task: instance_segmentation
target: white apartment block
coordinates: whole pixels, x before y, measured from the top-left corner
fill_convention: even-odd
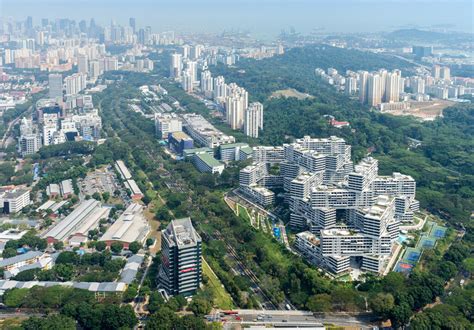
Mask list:
[[[255,138],[258,138],[259,133],[259,129],[263,129],[263,105],[259,102],[252,102],[249,106],[245,112],[244,127],[244,131],[245,135]]]
[[[261,204],[261,197],[254,192],[256,187],[268,189],[283,188],[285,200],[288,202],[290,211],[290,224],[294,229],[303,230],[309,229],[318,240],[320,250],[313,247],[312,251],[320,251],[320,256],[312,256],[311,260],[320,260],[320,266],[334,273],[349,271],[352,257],[361,262],[361,269],[370,271],[381,272],[386,259],[399,236],[399,226],[402,221],[410,222],[420,206],[415,199],[416,183],[410,176],[395,173],[391,176],[378,176],[378,161],[370,157],[365,158],[354,166],[351,157],[351,148],[343,139],[335,137],[317,139],[306,136],[282,147],[255,147],[253,157],[255,163],[240,170],[240,189],[250,199],[257,203]],[[267,168],[279,165],[279,173],[270,175]]]
[[[182,132],[182,119],[173,114],[164,114],[160,113],[155,115],[155,125],[156,133],[162,137],[160,138],[166,139],[168,138],[168,134],[174,132]]]
[[[10,188],[6,189],[0,189],[0,207],[2,207],[4,213],[10,214],[20,212],[23,208],[31,204],[30,197],[30,190],[13,188],[13,189]]]

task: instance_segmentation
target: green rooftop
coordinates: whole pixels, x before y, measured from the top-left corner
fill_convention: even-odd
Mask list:
[[[211,168],[223,165],[222,163],[221,163],[208,153],[198,153],[194,155],[196,156],[194,157],[198,157]]]
[[[245,154],[249,155],[253,153],[253,149],[252,148],[248,146],[245,146],[241,148],[240,151],[245,153]]]
[[[183,151],[183,155],[187,157],[192,156],[197,153],[209,153],[213,154],[214,153],[213,149],[206,147],[202,147],[204,148],[200,148],[184,149]]]
[[[248,144],[246,143],[232,143],[230,144],[226,144],[220,145],[220,149],[222,150],[234,148],[239,147],[248,147]]]

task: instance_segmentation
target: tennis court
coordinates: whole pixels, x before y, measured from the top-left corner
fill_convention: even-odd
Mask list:
[[[412,270],[414,266],[408,263],[405,263],[401,261],[399,261],[396,266],[395,269],[396,272],[406,273],[410,273]]]
[[[423,236],[420,240],[418,244],[417,243],[417,248],[424,248],[422,249],[429,248],[433,248],[436,242],[436,239],[431,237]]]
[[[442,238],[445,236],[447,228],[438,225],[434,225],[432,229],[431,228],[430,236],[434,237],[440,239],[438,238]]]
[[[408,248],[405,253],[403,259],[404,262],[412,264],[416,263],[419,259],[421,255],[421,251],[412,248]]]

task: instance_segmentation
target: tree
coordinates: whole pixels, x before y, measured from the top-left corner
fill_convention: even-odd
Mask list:
[[[123,300],[126,302],[130,302],[136,297],[138,293],[138,289],[136,285],[132,283],[132,284],[129,285],[123,296]]]
[[[472,257],[471,257],[463,260],[462,265],[464,269],[465,270],[470,273],[471,277],[473,276],[474,272],[474,258]]]
[[[74,274],[74,269],[72,265],[68,264],[58,264],[53,267],[53,270],[56,276],[62,281],[67,281],[71,280]]]
[[[95,245],[95,249],[98,251],[103,251],[105,250],[107,245],[106,244],[104,241],[98,241]]]
[[[157,210],[155,214],[155,218],[160,221],[170,221],[172,218],[169,212],[169,211],[168,207],[164,206]]]
[[[137,252],[141,249],[142,245],[139,242],[135,241],[131,243],[130,242],[128,249],[134,254],[139,253]]]
[[[153,245],[154,241],[153,238],[147,238],[145,245],[148,247],[146,248],[148,248]]]
[[[333,306],[338,310],[344,310],[342,311],[352,310],[355,308],[357,295],[354,289],[350,288],[342,287],[338,287],[331,292],[332,302]]]
[[[17,253],[16,249],[12,248],[5,248],[3,252],[2,251],[2,256],[4,259],[13,257],[17,255]]]
[[[326,312],[330,311],[332,306],[331,301],[331,296],[327,294],[319,294],[311,296],[308,300],[306,307],[313,312]]]
[[[10,290],[5,291],[3,298],[3,301],[7,307],[14,307],[12,308],[20,307],[28,293],[28,289],[19,289],[15,288]]]
[[[18,273],[14,278],[13,276],[13,280],[20,281],[33,281],[36,277],[37,272],[38,274],[39,269],[30,269]]]
[[[100,193],[99,192],[95,192],[92,194],[92,198],[98,201],[99,201],[103,200],[100,198],[102,197]]]
[[[112,252],[116,254],[120,253],[121,252],[123,248],[123,244],[120,242],[113,242],[110,246]]]
[[[21,323],[22,329],[29,330],[50,330],[54,329],[61,330],[76,330],[76,324],[75,320],[67,316],[58,314],[53,314],[43,318],[35,317],[30,317]]]
[[[78,303],[76,310],[76,319],[81,326],[86,329],[100,329],[102,324],[102,308],[98,306],[93,305],[85,302]]]
[[[174,329],[178,318],[174,312],[166,306],[161,308],[149,318],[146,327],[147,330]]]
[[[177,319],[177,323],[176,324],[175,329],[208,329],[208,328],[202,317],[198,317],[191,315],[186,315],[182,317]]]
[[[110,198],[110,193],[108,192],[104,192],[103,191],[102,196],[103,201],[107,203]]]
[[[129,305],[125,305],[121,307],[116,305],[108,304],[103,308],[101,325],[101,329],[108,329],[112,330],[125,328],[132,329],[138,322],[132,307]]]
[[[394,297],[389,293],[384,293],[380,292],[371,297],[369,301],[370,308],[371,308],[373,312],[385,319],[389,317],[390,313],[394,306]]]
[[[160,309],[165,303],[164,299],[158,291],[153,291],[150,295],[148,307],[149,312],[153,314],[154,313]]]
[[[207,314],[211,311],[212,307],[212,305],[210,301],[206,299],[198,297],[195,297],[189,306],[189,310],[190,310],[197,316],[202,316]]]
[[[450,279],[455,276],[458,270],[456,266],[453,262],[449,261],[445,261],[443,260],[438,263],[435,270],[437,275],[444,279],[446,282]]]
[[[62,250],[64,247],[64,243],[61,241],[58,241],[54,242],[53,246],[55,250]]]
[[[397,305],[393,308],[391,312],[390,317],[392,324],[395,329],[405,326],[409,322],[410,318],[413,313],[410,307],[407,303],[403,303],[399,305]]]
[[[64,251],[59,254],[56,260],[56,264],[77,264],[79,261],[79,257],[76,252],[70,251]]]

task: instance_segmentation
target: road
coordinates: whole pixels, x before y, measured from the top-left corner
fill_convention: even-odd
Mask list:
[[[390,53],[384,53],[387,55],[395,57],[399,59],[407,62],[416,66],[421,67],[426,70],[430,71],[431,69],[431,68],[427,66],[406,58],[402,56]]]
[[[296,327],[301,327],[324,328],[322,324],[331,324],[337,326],[346,326],[357,327],[363,329],[371,329],[374,325],[371,321],[372,316],[369,314],[353,315],[345,313],[336,313],[316,315],[311,312],[297,310],[283,311],[239,310],[235,310],[239,314],[222,316],[220,320],[224,322],[224,329],[230,329],[237,324],[249,326],[248,325]],[[216,312],[213,316],[217,314]]]
[[[30,106],[27,111],[26,111],[16,118],[9,123],[4,135],[2,138],[0,145],[1,145],[1,149],[4,149],[6,143],[11,132],[12,127],[17,124],[20,119],[32,110],[32,106]]]
[[[213,238],[222,241],[226,245],[226,249],[228,254],[231,258],[235,260],[236,266],[233,270],[237,273],[247,277],[250,281],[252,290],[259,298],[261,305],[262,309],[268,309],[272,310],[277,309],[277,307],[266,294],[260,286],[259,284],[259,280],[253,272],[248,268],[245,265],[241,260],[234,248],[229,244],[228,244],[223,236],[220,232],[216,231]]]
[[[261,300],[261,306],[263,310],[285,310],[287,305],[292,309],[296,309],[292,304],[290,300],[285,297],[282,303],[281,302],[278,306],[274,304],[266,293],[261,287],[259,278],[255,275],[253,271],[244,264],[234,248],[229,244],[227,242],[224,237],[220,232],[216,231],[214,234],[214,238],[220,240],[226,245],[226,249],[230,257],[231,257],[236,261],[237,269],[233,269],[237,272],[245,276],[249,279],[251,283],[251,287],[253,292],[258,295]]]

